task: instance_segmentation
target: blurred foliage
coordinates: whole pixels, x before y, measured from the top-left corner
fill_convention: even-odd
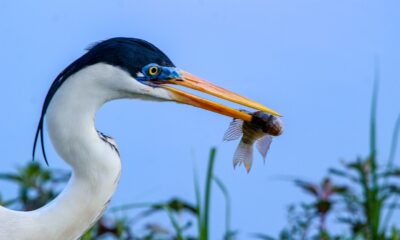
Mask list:
[[[70,177],[69,173],[63,170],[45,168],[37,162],[31,161],[26,166],[17,168],[16,173],[0,173],[0,180],[7,181],[16,184],[18,189],[18,193],[17,198],[1,201],[2,205],[16,209],[26,211],[37,209],[56,197]],[[104,236],[113,236],[117,239],[131,239],[130,229],[125,223],[124,219],[116,219],[110,220],[109,216],[103,216],[81,239],[99,239]]]
[[[201,193],[197,177],[195,179],[196,203],[191,203],[176,197],[164,202],[154,203],[138,203],[115,207],[112,208],[101,217],[96,224],[89,229],[81,238],[83,240],[118,239],[131,240],[144,239],[142,240],[161,239],[175,239],[179,240],[188,239],[209,239],[209,216],[213,182],[221,190],[225,197],[227,203],[226,228],[224,239],[233,239],[235,233],[231,232],[229,223],[230,219],[230,201],[228,192],[222,181],[213,175],[213,171],[216,152],[216,148],[212,148],[210,153],[209,164],[206,177],[204,192]],[[7,181],[16,184],[18,189],[18,195],[15,199],[3,200],[0,196],[0,201],[1,205],[24,211],[33,210],[39,208],[57,196],[70,177],[69,173],[63,170],[53,169],[49,169],[36,162],[32,161],[23,167],[17,168],[16,173],[6,173],[0,174],[0,180]],[[146,221],[147,218],[160,213],[166,215],[170,223],[169,225]],[[128,216],[127,212],[132,209],[139,209],[143,209],[133,216]],[[141,223],[139,230],[133,232],[133,226]],[[125,217],[117,216],[119,212],[125,213]],[[192,230],[195,221],[197,224],[197,230]],[[195,233],[196,237],[191,235]],[[184,214],[184,218],[180,217]]]
[[[54,170],[44,169],[39,163],[31,162],[24,167],[18,168],[16,173],[0,173],[0,180],[7,181],[18,185],[18,194],[16,198],[2,201],[2,205],[3,205],[26,211],[34,210],[43,205],[55,197],[58,193],[58,187],[60,183],[65,183],[69,178],[69,174],[61,170]]]
[[[293,180],[294,184],[314,199],[310,202],[302,202],[291,205],[288,209],[288,221],[287,225],[278,238],[279,240],[318,239],[325,240],[329,239],[380,240],[400,240],[400,219],[394,220],[393,216],[395,212],[400,213],[400,166],[394,163],[397,143],[400,128],[400,114],[395,124],[389,151],[389,158],[385,161],[378,159],[377,148],[377,121],[376,117],[377,101],[377,85],[373,91],[370,125],[370,153],[365,157],[359,157],[352,161],[342,162],[340,167],[329,169],[326,177],[318,184],[299,179]],[[343,227],[343,232],[337,233],[326,225],[329,218],[336,223],[336,230],[338,225]],[[276,239],[266,235],[259,234],[255,237],[263,239]]]
[[[295,178],[292,182],[313,200],[292,204],[288,209],[288,222],[277,238],[272,237],[267,234],[259,233],[248,236],[254,239],[278,240],[330,240],[400,240],[400,221],[392,219],[396,212],[400,213],[400,166],[395,163],[397,142],[400,129],[400,115],[396,121],[389,151],[389,157],[386,162],[378,159],[377,148],[377,122],[376,117],[377,95],[377,87],[374,87],[370,124],[370,153],[365,157],[359,157],[352,161],[342,162],[340,167],[329,169],[327,175],[318,183]],[[160,239],[188,240],[193,239],[206,240],[210,239],[210,208],[212,197],[213,187],[217,187],[222,193],[225,199],[225,233],[222,238],[226,240],[232,240],[237,238],[237,231],[231,230],[231,202],[228,190],[221,180],[213,174],[216,152],[216,148],[211,148],[203,192],[195,171],[194,187],[196,199],[193,203],[174,197],[166,201],[154,203],[135,203],[111,208],[103,217],[82,236],[82,240],[103,239],[145,240]],[[17,197],[12,199],[3,199],[0,195],[0,203],[11,208],[27,211],[39,208],[57,196],[71,175],[63,170],[43,168],[38,162],[30,162],[26,166],[18,168],[15,173],[0,173],[0,180],[17,184],[18,193]],[[151,217],[161,213],[168,219],[166,223],[154,222]],[[127,214],[131,209],[137,209],[137,214]],[[342,228],[338,234],[338,226]]]

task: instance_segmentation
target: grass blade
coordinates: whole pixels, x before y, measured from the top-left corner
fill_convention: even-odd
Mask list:
[[[134,203],[130,204],[127,204],[119,206],[111,207],[109,211],[112,212],[116,212],[125,211],[133,209],[142,208],[146,208],[150,207],[154,205],[154,203]]]
[[[199,183],[197,172],[197,168],[195,166],[194,171],[194,183],[195,191],[196,203],[197,215],[198,235],[201,236],[202,236],[202,221],[203,223],[202,208],[201,195]]]
[[[200,239],[203,240],[208,240],[209,222],[209,209],[210,205],[212,180],[214,163],[215,161],[216,149],[215,147],[211,149],[209,159],[207,174],[206,180],[205,191],[204,206],[202,223],[201,230],[201,234]]]
[[[371,187],[366,192],[367,201],[368,207],[367,209],[369,217],[368,220],[369,230],[371,235],[373,239],[378,239],[379,233],[379,229],[380,217],[382,209],[381,201],[378,196],[379,187],[378,183],[377,162],[377,127],[377,103],[378,99],[379,77],[379,64],[378,59],[375,60],[374,83],[371,106],[370,125],[370,151],[369,162],[371,167],[370,174],[372,178]],[[366,184],[369,185],[369,183]]]
[[[376,169],[376,165],[377,133],[376,127],[377,123],[377,101],[378,97],[379,79],[379,64],[377,59],[375,62],[374,81],[373,92],[372,94],[370,120],[370,160],[372,171],[373,173]],[[374,175],[373,178],[375,178]]]

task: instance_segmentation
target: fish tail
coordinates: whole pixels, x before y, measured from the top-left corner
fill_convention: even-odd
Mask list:
[[[253,148],[251,144],[247,144],[242,141],[241,140],[235,152],[233,159],[233,166],[236,167],[237,165],[241,165],[243,163],[248,173],[250,171],[253,159]]]

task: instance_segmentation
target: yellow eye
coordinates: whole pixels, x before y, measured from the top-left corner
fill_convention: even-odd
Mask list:
[[[159,68],[157,66],[153,66],[148,69],[148,73],[152,76],[157,75],[159,72]]]

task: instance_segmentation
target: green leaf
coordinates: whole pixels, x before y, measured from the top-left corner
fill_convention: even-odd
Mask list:
[[[253,236],[251,237],[253,237],[257,239],[266,240],[274,240],[276,239],[266,234],[260,233],[255,233],[251,235]]]
[[[309,182],[307,182],[299,179],[295,179],[297,180],[294,180],[295,184],[306,192],[312,195],[317,197],[319,196],[318,187],[317,185]]]
[[[20,184],[23,180],[24,179],[20,176],[15,174],[5,173],[0,173],[0,179],[8,181],[17,182],[15,183]]]
[[[357,183],[361,182],[360,181],[360,179],[355,176],[354,176],[350,173],[343,170],[335,169],[334,168],[330,168],[328,171],[329,173],[337,176],[346,178],[351,181]]]

